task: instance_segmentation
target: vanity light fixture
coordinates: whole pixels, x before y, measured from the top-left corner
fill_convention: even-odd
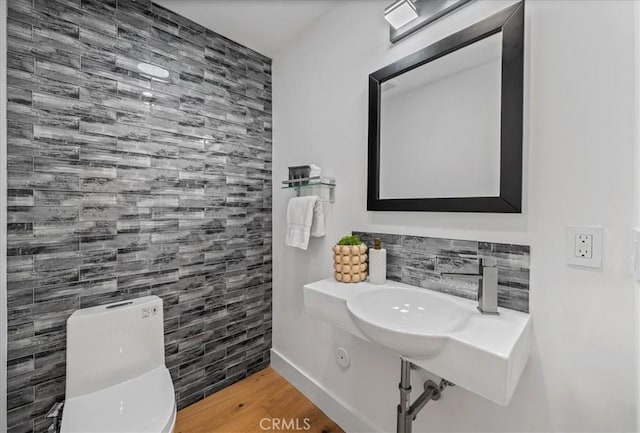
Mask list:
[[[416,7],[412,0],[397,0],[385,9],[384,14],[385,18],[394,29],[397,29],[407,24],[419,16],[418,15]]]
[[[384,10],[385,19],[390,23],[390,42],[395,43],[464,5],[472,0],[396,0]]]

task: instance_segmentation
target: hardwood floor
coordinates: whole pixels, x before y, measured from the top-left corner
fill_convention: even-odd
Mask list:
[[[274,370],[269,367],[178,412],[175,433],[254,433],[277,432],[336,433],[345,433],[342,429],[331,420],[303,395]]]

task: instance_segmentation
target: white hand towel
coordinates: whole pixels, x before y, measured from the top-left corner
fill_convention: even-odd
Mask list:
[[[313,216],[311,230],[311,237],[321,237],[325,236],[325,223],[324,208],[323,203],[319,198],[314,205],[313,212]]]
[[[305,196],[291,199],[288,204],[287,214],[286,245],[306,250],[308,246],[309,238],[312,233],[315,237],[324,236],[324,217],[322,205],[318,196]]]

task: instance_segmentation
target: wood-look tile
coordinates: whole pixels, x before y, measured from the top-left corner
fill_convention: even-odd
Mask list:
[[[33,236],[36,238],[46,237],[50,238],[57,237],[63,237],[89,235],[113,235],[117,234],[116,221],[94,221],[72,222],[63,222],[51,221],[49,222],[39,222],[33,223]]]
[[[117,177],[117,173],[115,164],[98,162],[78,161],[35,157],[34,160],[34,170],[47,173],[59,173],[75,175],[80,175],[98,177],[113,178]]]
[[[78,26],[92,29],[108,35],[115,35],[116,31],[116,26],[115,21],[104,15],[91,15],[88,10],[83,11],[75,7],[71,7],[58,1],[44,0],[34,0],[34,8],[48,15],[54,16],[69,22],[78,24]]]
[[[8,263],[10,432],[41,432],[49,428],[41,414],[64,394],[66,320],[75,309],[156,293],[165,301],[167,363],[175,380],[179,407],[192,403],[266,365],[270,346],[271,246],[271,60],[146,0],[8,0],[8,174],[9,188]],[[168,68],[170,77],[164,81],[151,80],[136,68],[143,61]],[[504,287],[521,287],[522,270],[503,277]],[[513,254],[504,252],[504,260],[513,260]]]
[[[7,410],[11,410],[24,405],[34,402],[35,397],[33,388],[29,387],[30,388],[24,388],[20,390],[14,392],[7,395]]]
[[[56,113],[30,106],[8,102],[7,105],[8,113],[7,117],[9,121],[13,121],[60,128],[67,129],[79,129],[80,116],[61,113]]]
[[[53,287],[39,287],[35,288],[35,302],[38,303],[53,300],[77,297],[79,292],[84,296],[114,292],[118,290],[116,278],[105,278],[96,280],[75,282]]]
[[[9,19],[7,22],[7,35],[10,36],[23,39],[30,41],[32,40],[32,27],[30,24],[26,23],[13,19]]]
[[[33,137],[36,141],[40,141],[54,144],[79,146],[84,145],[89,145],[104,148],[116,148],[116,140],[114,137],[92,134],[88,134],[77,131],[64,130],[40,126],[33,126]]]
[[[16,69],[9,69],[7,75],[7,81],[9,86],[17,87],[23,89],[46,94],[61,96],[69,98],[79,98],[79,87],[75,85],[69,84],[44,77],[38,77],[31,73]]]
[[[28,55],[23,55],[17,52],[9,51],[7,54],[7,59],[8,75],[12,71],[20,71],[29,73],[33,73],[35,69],[35,61],[33,57]]]
[[[13,37],[7,37],[7,49],[16,54],[35,57],[69,67],[76,68],[80,68],[80,56],[79,52],[65,51],[51,44],[44,44]]]
[[[8,206],[34,206],[34,191],[30,189],[9,189],[7,193],[7,202]]]

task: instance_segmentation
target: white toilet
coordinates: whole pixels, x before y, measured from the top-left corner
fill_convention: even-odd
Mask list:
[[[174,433],[176,409],[174,389],[169,372],[164,363],[163,309],[161,299],[155,295],[138,299],[78,310],[68,318],[67,329],[66,400],[62,416],[61,433]]]

